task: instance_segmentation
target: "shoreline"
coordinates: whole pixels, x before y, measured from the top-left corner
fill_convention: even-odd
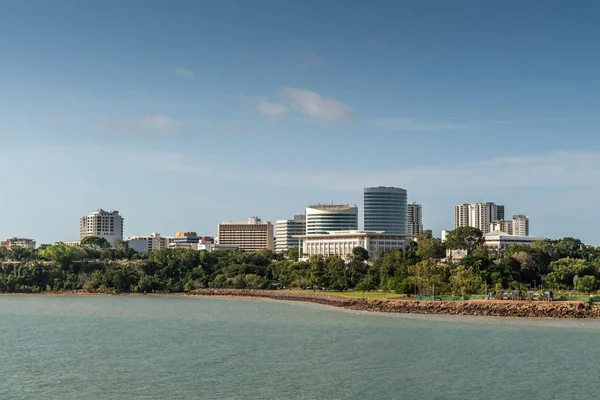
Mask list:
[[[186,294],[191,297],[264,298],[275,300],[309,302],[351,310],[383,313],[437,315],[456,316],[455,315],[521,318],[587,319],[600,319],[600,305],[591,305],[581,302],[546,302],[481,300],[461,301],[427,301],[408,299],[379,299],[351,298],[316,292],[294,292],[283,290],[211,289],[199,289]]]
[[[429,301],[409,299],[374,299],[345,297],[321,292],[296,292],[285,290],[218,289],[199,289],[186,293],[100,293],[77,291],[53,292],[25,293],[0,293],[0,296],[27,296],[31,295],[54,296],[121,296],[202,298],[257,300],[274,300],[308,302],[355,311],[362,311],[379,313],[463,316],[477,316],[522,318],[583,319],[600,319],[600,305],[577,302],[510,301],[492,300],[441,301]]]

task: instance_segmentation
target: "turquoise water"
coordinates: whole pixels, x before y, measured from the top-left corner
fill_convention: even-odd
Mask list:
[[[596,398],[600,390],[600,379],[594,368],[600,360],[600,321],[502,319],[465,317],[435,317],[358,313],[304,303],[167,297],[98,297],[0,296],[0,399],[489,399],[573,399]]]

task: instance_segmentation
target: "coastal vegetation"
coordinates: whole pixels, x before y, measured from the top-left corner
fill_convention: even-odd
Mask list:
[[[525,291],[543,288],[547,290],[571,290],[588,294],[600,290],[600,248],[586,245],[574,238],[536,242],[529,246],[511,245],[501,254],[486,250],[482,245],[482,233],[473,228],[459,228],[452,232],[444,244],[427,231],[410,243],[407,253],[399,250],[383,254],[370,254],[364,249],[356,247],[349,258],[315,256],[305,260],[299,259],[297,249],[285,255],[266,250],[250,253],[239,251],[196,251],[189,249],[161,249],[146,253],[136,253],[123,241],[118,241],[112,249],[105,240],[98,238],[85,238],[80,246],[68,246],[62,243],[40,247],[35,250],[16,247],[11,249],[0,247],[0,292],[17,292],[26,293],[72,291],[120,293],[181,293],[203,288],[272,289],[292,288],[305,290],[346,292],[352,296],[377,290],[392,295],[449,295],[466,297],[513,290]],[[444,261],[447,249],[468,249],[468,255],[456,262]]]

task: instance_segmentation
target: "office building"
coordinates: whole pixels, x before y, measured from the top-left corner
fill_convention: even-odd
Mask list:
[[[200,236],[195,232],[176,232],[175,236],[169,241],[168,248],[184,248],[196,250],[199,250],[201,244],[206,245],[210,245],[214,244],[214,238],[209,236]]]
[[[543,237],[530,236],[518,235],[512,235],[506,234],[503,232],[495,231],[487,233],[483,236],[484,242],[484,247],[493,250],[502,251],[510,245],[514,244],[530,246],[534,242],[547,240]]]
[[[462,204],[454,206],[454,229],[460,227],[469,226],[477,228],[483,232],[484,234],[490,232],[490,224],[494,221],[498,221],[500,216],[504,217],[504,206],[498,205],[492,202],[480,202],[478,203]]]
[[[406,235],[392,234],[388,234],[382,231],[371,231],[345,230],[343,231],[334,231],[323,234],[314,234],[298,236],[302,243],[303,257],[307,258],[314,255],[331,256],[339,256],[344,258],[348,258],[352,256],[352,250],[356,247],[362,247],[367,250],[372,257],[375,257],[378,252],[386,252],[398,249],[406,251],[407,245],[407,239]]]
[[[293,219],[283,220],[277,220],[275,228],[275,248],[277,253],[287,253],[287,251],[293,248],[299,248],[299,240],[297,236],[306,234],[306,216],[302,214],[300,215],[295,215]]]
[[[407,234],[407,191],[401,188],[389,187],[370,187],[364,189],[364,229],[367,231],[383,231],[390,234]]]
[[[490,225],[490,232],[499,231],[510,235],[525,236],[529,236],[529,220],[527,216],[521,215],[514,215],[512,220],[505,220],[493,221]]]
[[[109,212],[102,209],[97,209],[96,211],[80,218],[80,240],[87,236],[95,236],[105,238],[113,248],[117,239],[123,239],[123,232],[124,218],[120,216],[118,211]]]
[[[235,246],[244,251],[256,251],[264,249],[274,250],[274,226],[269,221],[263,221],[257,217],[252,217],[246,222],[224,222],[218,225],[217,234],[217,245]]]
[[[407,234],[411,236],[416,236],[423,232],[422,215],[422,206],[413,202],[413,203],[407,205],[407,217],[406,222]]]
[[[315,204],[306,208],[306,234],[324,234],[331,231],[354,230],[358,230],[358,208],[354,205],[337,205]]]
[[[0,246],[4,247],[9,249],[18,247],[28,249],[35,249],[36,247],[36,241],[32,239],[14,237],[1,242],[0,241]]]
[[[500,220],[498,221],[493,221],[490,225],[489,232],[495,232],[493,231],[502,232],[511,235],[513,234],[513,222],[511,219],[510,221],[504,220]]]
[[[161,233],[153,233],[148,236],[128,236],[126,240],[130,248],[134,250],[139,253],[144,253],[149,252],[155,250],[168,248],[169,244],[173,239],[172,237],[164,237],[159,234]]]

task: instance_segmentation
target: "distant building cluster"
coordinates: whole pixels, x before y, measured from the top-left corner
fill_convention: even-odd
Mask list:
[[[533,242],[546,239],[544,237],[536,236],[530,236],[529,231],[529,218],[524,215],[515,215],[509,220],[505,219],[505,207],[491,202],[481,202],[477,203],[469,203],[456,205],[454,208],[454,228],[470,226],[478,229],[483,233],[484,247],[495,250],[502,250],[512,244],[531,245]],[[466,252],[461,250],[451,254],[451,258],[456,259],[457,255],[461,255]],[[451,231],[443,230],[441,236],[443,242]]]
[[[20,238],[14,237],[1,242],[0,241],[0,246],[10,249],[17,247],[28,249],[35,249],[36,247],[36,241],[32,239],[24,238]]]
[[[252,252],[265,249],[284,254],[295,248],[304,257],[315,255],[348,257],[355,247],[362,247],[371,253],[397,249],[406,250],[409,240],[416,237],[423,232],[423,206],[414,202],[408,203],[408,191],[402,188],[379,186],[364,188],[364,230],[359,230],[359,208],[352,204],[311,204],[306,207],[303,214],[295,215],[291,218],[277,220],[275,225],[256,216],[251,217],[246,221],[225,221],[217,225],[216,236],[202,235],[188,231],[177,232],[174,236],[161,236],[160,232],[144,236],[124,236],[124,218],[116,211],[106,211],[100,208],[80,218],[79,229],[79,240],[62,241],[67,246],[78,246],[85,237],[92,236],[103,238],[114,248],[121,240],[138,253],[144,253],[162,249],[179,248],[208,251],[237,249]],[[502,249],[513,243],[528,244],[545,238],[529,236],[529,217],[519,214],[513,215],[512,219],[505,219],[505,207],[492,202],[461,203],[454,207],[454,229],[468,226],[480,229],[484,236],[485,247],[492,249]],[[35,240],[15,237],[0,243],[4,247],[36,248]],[[442,236],[442,242],[450,232],[444,230]],[[458,252],[453,257],[462,254]]]

